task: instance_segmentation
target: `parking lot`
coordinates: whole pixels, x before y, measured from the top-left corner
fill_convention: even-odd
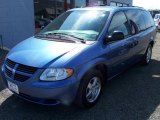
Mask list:
[[[33,120],[31,119],[45,120],[49,119],[56,120],[149,120],[160,120],[160,34],[157,34],[157,42],[154,48],[153,52],[152,63],[148,66],[143,66],[139,64],[135,65],[132,69],[128,70],[118,77],[117,77],[112,80],[107,84],[103,94],[98,104],[94,107],[90,109],[86,110],[78,109],[74,107],[63,107],[43,106],[27,102],[20,99],[13,95],[9,90],[5,88],[2,82],[1,75],[0,78],[0,120],[8,120],[12,119],[17,120]],[[1,65],[7,52],[0,51],[0,65]]]

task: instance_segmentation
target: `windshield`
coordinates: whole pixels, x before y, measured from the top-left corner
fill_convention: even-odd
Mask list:
[[[82,39],[86,41],[94,41],[96,40],[98,36],[101,32],[104,26],[109,15],[109,12],[105,11],[87,10],[79,10],[75,11],[72,11],[66,12],[57,18],[45,28],[38,34],[41,35],[54,35],[52,36],[61,35],[68,36],[78,38],[82,40]]]

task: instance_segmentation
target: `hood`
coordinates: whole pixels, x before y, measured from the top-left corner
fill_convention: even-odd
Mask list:
[[[60,58],[68,53],[74,51],[72,50],[78,49],[78,51],[81,51],[89,45],[83,44],[73,43],[59,42],[43,40],[32,37],[22,42],[13,48],[9,53],[7,57],[8,58],[13,61],[17,63],[23,64],[24,65],[36,67],[41,68],[50,62],[58,60]]]

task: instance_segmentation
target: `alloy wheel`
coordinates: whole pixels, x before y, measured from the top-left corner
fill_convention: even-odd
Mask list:
[[[96,77],[95,77],[93,78],[92,78],[88,84],[87,88],[86,89],[86,97],[87,101],[91,103],[95,102],[100,94],[102,86],[101,88],[101,82],[100,78]]]

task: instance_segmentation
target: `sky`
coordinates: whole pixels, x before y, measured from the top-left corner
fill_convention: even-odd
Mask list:
[[[160,0],[133,0],[133,6],[137,6],[144,7],[146,9],[159,9],[160,11]]]

